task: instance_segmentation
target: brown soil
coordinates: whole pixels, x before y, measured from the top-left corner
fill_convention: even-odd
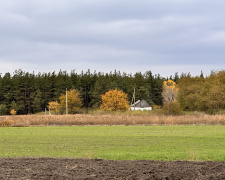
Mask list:
[[[14,159],[12,158],[0,158],[0,179],[60,179],[60,180],[65,179],[205,179],[225,179],[225,162],[195,162],[175,161],[171,162],[143,160],[139,161],[122,161],[102,160],[94,159],[96,160],[80,159],[63,159],[41,158],[37,159],[19,158]]]

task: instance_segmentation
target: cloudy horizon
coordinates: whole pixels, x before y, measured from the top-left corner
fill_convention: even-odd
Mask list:
[[[154,74],[159,74],[164,77],[170,76],[176,73],[191,73],[191,75],[199,75],[202,70],[206,76],[210,74],[211,70],[222,70],[225,66],[224,56],[225,54],[225,23],[223,19],[225,13],[223,9],[225,2],[221,0],[212,1],[206,0],[128,0],[121,1],[117,0],[86,0],[82,1],[72,0],[12,0],[1,2],[0,13],[0,73],[13,72],[19,69],[30,72],[50,72],[62,70],[70,71],[75,69],[78,72],[89,70],[100,72],[109,72],[115,70],[128,73],[142,72],[143,73],[149,70]]]

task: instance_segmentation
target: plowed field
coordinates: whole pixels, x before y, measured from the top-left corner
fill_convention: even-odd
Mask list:
[[[42,158],[37,159],[23,158],[0,158],[0,179],[61,179],[59,180],[66,179],[205,179],[203,180],[212,179],[225,179],[225,162],[197,162],[175,161],[170,162],[164,161],[152,161],[148,160],[132,161],[126,161],[104,160],[95,159],[91,160],[87,159],[64,159]]]

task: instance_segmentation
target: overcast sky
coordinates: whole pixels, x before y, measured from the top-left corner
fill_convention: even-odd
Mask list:
[[[50,72],[54,71],[58,72],[60,69],[70,71],[75,69],[78,73],[82,70],[86,70],[106,72],[117,70],[128,73],[143,72],[150,70],[155,74],[159,74],[164,77],[183,72],[189,72],[193,75],[199,75],[202,70],[205,74],[209,74],[211,70],[222,70],[225,66],[225,13],[224,9],[225,5],[225,0],[6,0],[8,1],[0,0],[0,73],[10,72],[11,73],[18,69],[31,72]]]

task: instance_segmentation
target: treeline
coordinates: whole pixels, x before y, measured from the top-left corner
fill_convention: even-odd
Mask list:
[[[220,71],[218,72],[211,72],[210,76],[206,77],[200,76],[192,77],[189,75],[186,76],[181,79],[178,84],[179,90],[177,99],[180,104],[180,107],[185,111],[203,111],[207,112],[211,114],[217,113],[220,111],[224,111],[225,109],[225,71]],[[225,112],[220,112],[223,113]]]
[[[47,108],[50,101],[57,101],[60,95],[61,94],[65,94],[67,88],[68,90],[73,89],[77,89],[80,93],[84,109],[85,108],[97,108],[100,106],[101,96],[99,95],[103,94],[109,90],[116,88],[125,92],[128,96],[128,100],[131,101],[134,88],[136,89],[136,100],[141,99],[145,99],[152,105],[162,105],[162,84],[165,79],[159,75],[153,75],[151,71],[143,73],[128,74],[118,71],[107,73],[95,72],[91,73],[89,69],[86,73],[82,72],[79,74],[74,70],[70,72],[63,71],[48,73],[38,73],[38,74],[26,72],[17,69],[13,74],[6,73],[0,77],[0,115],[9,114],[11,109],[15,109],[18,114],[31,114],[43,111]],[[176,73],[174,77],[170,77],[175,81],[179,81],[179,77]]]

